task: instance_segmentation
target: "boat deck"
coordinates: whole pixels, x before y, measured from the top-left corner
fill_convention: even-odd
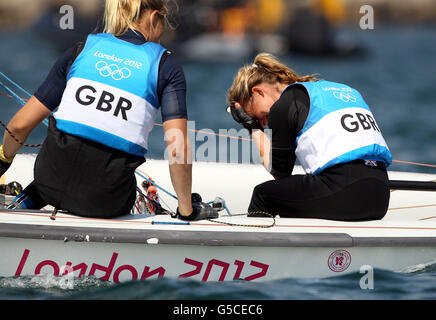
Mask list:
[[[54,220],[50,219],[51,211],[0,211],[0,236],[8,234],[17,236],[22,232],[33,238],[49,237],[50,233],[55,239],[63,236],[80,239],[82,234],[88,235],[88,241],[128,241],[139,242],[156,237],[160,241],[188,242],[203,239],[205,244],[233,245],[237,243],[243,243],[259,245],[287,245],[291,243],[301,245],[328,244],[330,240],[351,244],[363,243],[375,245],[370,239],[378,237],[379,243],[404,243],[404,238],[417,238],[421,242],[434,243],[436,235],[436,193],[428,191],[414,191],[392,190],[389,209],[385,218],[379,221],[347,222],[313,219],[300,219],[261,217],[248,217],[243,214],[250,198],[252,189],[256,184],[271,178],[260,165],[194,163],[194,190],[202,190],[204,202],[219,196],[225,199],[232,215],[228,215],[225,210],[220,212],[220,217],[212,221],[199,221],[187,223],[167,216],[129,215],[116,219],[105,219],[85,218],[59,212]],[[31,181],[34,155],[20,155],[8,172],[7,181],[20,181],[23,185]],[[160,186],[171,186],[167,162],[162,160],[151,160],[137,170],[142,173],[153,172],[153,178]],[[399,180],[432,181],[436,179],[436,175],[402,172],[389,172],[390,179]],[[164,192],[160,192],[161,199],[170,207],[175,208],[177,204],[175,200],[168,196]],[[244,177],[242,186],[236,183],[230,184],[229,178]],[[226,186],[211,191],[210,184],[211,178],[214,182],[214,186]],[[214,236],[205,236],[213,231]],[[297,174],[302,168],[296,167]],[[143,180],[138,177],[138,184]]]

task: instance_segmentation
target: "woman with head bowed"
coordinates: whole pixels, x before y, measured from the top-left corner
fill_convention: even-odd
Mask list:
[[[383,218],[388,209],[390,194],[388,177],[386,169],[392,162],[392,156],[369,107],[359,92],[348,85],[319,79],[312,75],[301,76],[271,55],[263,53],[258,55],[252,65],[242,67],[238,72],[228,93],[229,110],[235,120],[249,130],[259,149],[263,163],[275,179],[261,184],[255,187],[248,210],[251,215],[261,215],[265,213],[295,218],[315,218],[348,221],[373,220]],[[304,170],[305,174],[292,174],[297,158]],[[266,125],[272,130],[271,141],[266,137],[263,131]]]

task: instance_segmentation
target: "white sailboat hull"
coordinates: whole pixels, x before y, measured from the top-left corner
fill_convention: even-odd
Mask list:
[[[193,191],[201,194],[204,201],[210,201],[219,196],[225,199],[232,215],[222,211],[219,218],[212,221],[181,222],[168,216],[132,215],[110,220],[77,217],[64,213],[58,213],[55,220],[50,219],[51,211],[0,211],[0,276],[18,276],[44,273],[79,277],[93,275],[104,280],[116,282],[164,277],[179,278],[190,278],[202,281],[224,281],[238,279],[259,281],[298,277],[328,277],[361,270],[368,267],[399,271],[421,264],[431,263],[436,260],[436,194],[431,192],[413,191],[392,191],[389,212],[382,221],[344,222],[315,219],[270,218],[266,217],[248,218],[244,215],[254,186],[270,178],[261,166],[236,164],[194,163]],[[32,180],[34,155],[19,155],[5,177],[6,182],[19,181],[24,186]],[[158,185],[164,186],[172,193],[167,161],[162,160],[150,160],[138,169],[151,176]],[[429,181],[436,179],[434,175],[413,173],[389,172],[390,179]],[[160,191],[159,196],[172,208],[176,207],[175,201]],[[143,181],[138,176],[138,183]]]

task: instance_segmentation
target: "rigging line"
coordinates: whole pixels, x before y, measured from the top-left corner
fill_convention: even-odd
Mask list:
[[[397,210],[410,209],[423,208],[432,207],[436,207],[436,204],[428,204],[426,205],[421,205],[411,206],[403,207],[389,208],[388,211],[393,210]]]
[[[260,212],[253,212],[240,214],[232,215],[232,217],[239,216],[245,216],[250,217],[250,215],[260,214],[263,215],[258,218],[265,217],[269,218],[268,217],[273,219],[272,223],[269,225],[247,224],[233,223],[231,223],[214,219],[205,219],[207,220],[214,223],[227,225],[229,226],[244,227],[265,228],[271,228],[275,226],[276,224],[276,220],[275,216],[263,211],[258,211]],[[220,217],[216,218],[219,219]]]
[[[200,130],[188,129],[188,131],[193,132],[224,137],[231,139],[250,141],[253,141],[253,139],[248,139],[243,137],[226,135],[225,134],[221,134],[205,131]],[[13,92],[13,91],[0,81],[0,85],[13,95],[13,96],[2,94],[0,92],[0,95],[5,96],[9,98],[13,98],[17,99],[20,103],[24,105],[26,99],[21,98]],[[409,164],[418,166],[422,166],[436,168],[436,165],[414,162],[398,160],[392,160],[393,162],[405,164]],[[154,125],[158,126],[163,127],[163,124],[158,123],[154,123]],[[43,122],[46,126],[48,126],[48,122],[45,118]],[[26,94],[28,94],[29,95],[30,94],[26,92]],[[0,74],[2,74],[1,71]]]
[[[23,107],[26,103],[27,99],[23,99],[16,94],[15,92],[2,82],[0,80],[0,86],[4,88],[7,92],[8,92],[13,96],[1,94],[2,95],[11,98],[15,98]],[[39,147],[43,144],[28,145],[18,140],[6,126],[0,120],[0,125],[2,125],[14,139],[16,141],[20,144],[27,147]],[[47,126],[48,128],[48,120],[44,118],[43,123],[43,124]]]
[[[2,82],[0,80],[0,86],[1,86],[8,92],[13,96],[2,94],[0,94],[0,95],[5,96],[10,98],[14,98],[23,106],[25,105],[28,100],[29,99],[24,99],[18,96],[15,92]],[[49,120],[45,119],[43,120],[43,124],[47,126],[48,128],[48,121]],[[27,94],[29,95],[30,94],[26,92],[26,94]],[[25,91],[24,88],[23,90]]]
[[[24,106],[26,102],[20,97],[12,90],[2,82],[0,80],[0,86],[2,87],[10,94],[23,106]]]
[[[210,132],[202,130],[187,129],[191,132],[202,133],[207,135],[211,135],[223,137],[231,139],[247,141],[255,141],[252,139],[237,136],[233,136],[222,134]],[[7,91],[13,95],[13,96],[1,94],[0,95],[8,97],[17,99],[23,106],[27,100],[21,98],[17,95],[9,88],[7,86],[0,82],[0,83]],[[161,127],[163,127],[163,124],[158,123],[154,123],[154,125]],[[45,119],[43,124],[47,124],[47,120]],[[23,90],[29,95],[24,89],[21,90]]]
[[[238,137],[223,134],[208,132],[209,131],[200,130],[188,129],[188,131],[192,132],[201,133],[209,135],[213,135],[227,138],[232,139],[248,141],[254,141],[253,139],[241,137],[237,136]],[[8,77],[1,72],[0,71],[0,76],[2,76],[11,83],[18,88],[23,92],[30,97],[31,97],[30,93],[29,93],[24,89]],[[21,98],[17,95],[10,89],[5,86],[5,88],[9,93],[13,94],[16,99],[20,101],[20,103],[24,105],[24,101],[26,100]],[[163,127],[163,124],[155,123],[154,124],[154,125]],[[3,95],[11,98],[13,98],[11,96],[5,95]]]
[[[136,169],[136,173],[137,172],[141,173],[145,175],[150,179],[147,179],[148,182],[153,184],[153,180],[154,181],[151,177],[151,176],[146,173],[145,172],[138,169]],[[170,211],[173,211],[171,207],[164,201],[162,197],[158,198],[165,204]],[[154,185],[156,186],[155,183]],[[175,197],[174,195],[173,197]]]
[[[17,143],[25,147],[30,147],[32,148],[41,147],[43,143],[30,145],[31,144],[26,144],[19,140],[7,127],[1,120],[0,123],[0,124],[9,134]]]
[[[250,141],[255,141],[252,139],[236,136],[233,136],[222,134],[200,130],[189,129],[188,127],[188,131],[192,132],[201,133],[209,135],[212,135],[219,136],[231,139],[241,140]],[[158,126],[163,127],[163,124],[158,123],[154,123],[154,125]]]
[[[165,206],[172,212],[174,212],[174,210],[164,201],[163,197],[159,197],[159,200],[162,201]]]
[[[145,179],[151,184],[163,191],[175,199],[178,200],[177,196],[176,196],[163,188],[158,185],[153,181],[148,178],[137,170],[134,172],[141,177]]]
[[[408,164],[420,166],[423,166],[436,168],[436,165],[431,164],[427,164],[414,162],[405,161],[397,160],[392,160],[392,161],[397,163]]]
[[[29,145],[24,143],[20,141],[14,136],[3,122],[0,121],[0,123],[11,136],[12,138],[20,144],[27,147],[38,147],[42,146],[42,142],[41,144],[33,145]],[[0,85],[8,91],[15,98],[23,105],[26,103],[17,95],[16,95],[14,91],[0,81]],[[178,200],[178,198],[163,188],[159,186],[153,181],[141,175],[139,172],[135,171],[135,173],[143,177],[144,178],[152,184],[177,200]],[[8,80],[19,88],[28,95],[30,96],[30,94],[18,85],[4,75],[4,74],[0,72],[0,75],[4,76]],[[47,126],[48,128],[48,123],[47,119],[44,119],[43,124]]]
[[[423,220],[428,220],[436,218],[436,216],[432,216],[428,217],[419,219],[420,221]]]
[[[10,95],[8,95],[6,94],[0,93],[1,96],[4,96],[10,98],[14,98]]]
[[[22,91],[24,93],[30,98],[31,96],[32,95],[23,88],[12,80],[7,76],[4,73],[0,72],[0,76],[1,76],[11,83],[16,87]]]
[[[13,100],[14,97],[10,95],[6,94],[0,93],[0,96],[6,96],[4,97],[12,98]],[[26,99],[24,98],[21,100],[24,100],[26,102],[30,99]]]

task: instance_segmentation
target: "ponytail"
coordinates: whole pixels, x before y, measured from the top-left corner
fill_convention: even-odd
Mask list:
[[[315,75],[310,75],[300,76],[293,70],[279,61],[273,56],[267,53],[261,53],[256,56],[253,65],[240,68],[236,76],[232,85],[228,91],[227,99],[229,104],[235,104],[236,102],[242,105],[245,105],[251,97],[251,89],[255,86],[261,83],[268,83],[273,85],[278,84],[282,84],[289,85],[298,82],[318,81]]]
[[[258,68],[260,72],[264,71],[265,75],[264,74],[265,82],[273,83],[277,82],[289,85],[296,82],[304,82],[315,81],[319,80],[313,75],[300,76],[293,70],[284,64],[279,61],[273,56],[267,53],[262,53],[257,55],[254,62],[254,66]]]
[[[122,35],[124,33],[129,29],[135,29],[137,24],[139,23],[144,13],[148,10],[157,10],[164,20],[166,21],[166,17],[168,13],[168,9],[163,0],[106,0],[104,19],[104,30],[103,32],[112,34],[116,36]]]

